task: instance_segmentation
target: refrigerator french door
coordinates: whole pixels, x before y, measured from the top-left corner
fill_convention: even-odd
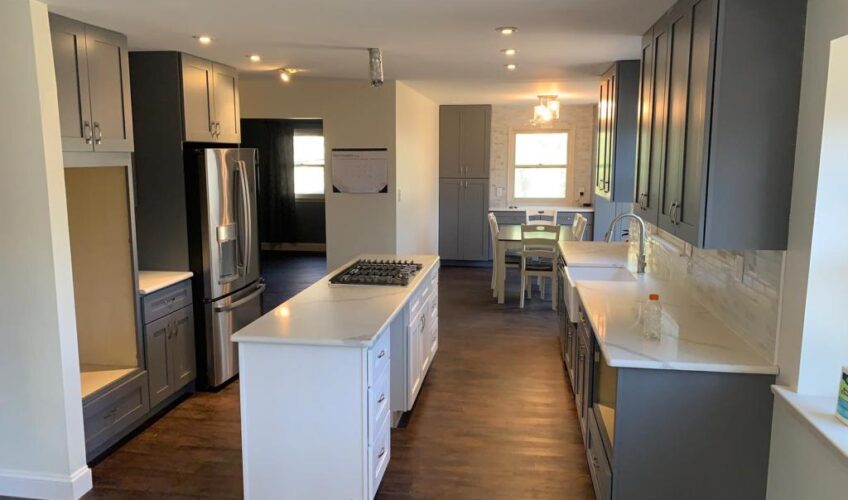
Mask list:
[[[238,374],[237,344],[231,341],[232,335],[261,315],[261,295],[266,287],[260,277],[256,190],[257,186],[256,154],[254,149],[209,149],[191,150],[188,154],[186,167],[188,174],[189,206],[190,254],[196,296],[204,297],[196,306],[196,321],[200,385],[209,388],[219,387]]]

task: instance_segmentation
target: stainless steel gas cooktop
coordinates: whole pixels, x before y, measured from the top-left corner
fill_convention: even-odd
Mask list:
[[[405,286],[409,283],[418,271],[422,268],[422,264],[411,261],[360,259],[342,271],[330,278],[329,283],[333,285],[372,285]]]

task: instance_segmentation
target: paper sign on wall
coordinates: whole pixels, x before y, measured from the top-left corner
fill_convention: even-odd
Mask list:
[[[373,149],[333,149],[331,157],[332,179],[333,193],[388,193],[388,153],[386,148],[375,148]]]

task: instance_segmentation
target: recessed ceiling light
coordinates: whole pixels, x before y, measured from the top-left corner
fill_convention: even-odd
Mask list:
[[[508,56],[512,56],[516,54],[517,52],[517,50],[512,48],[509,48],[505,49],[501,49],[501,51],[504,55]]]
[[[512,26],[502,26],[495,29],[501,34],[504,35],[509,35],[514,34],[517,30],[517,28]]]
[[[279,71],[279,76],[282,82],[287,83],[291,81],[291,76],[299,72],[299,70],[294,68],[281,68]]]
[[[210,44],[213,40],[214,39],[210,36],[206,35],[196,35],[192,37],[194,38],[201,44],[206,45]]]
[[[252,54],[248,56],[248,57],[251,62],[257,63],[261,61],[261,56],[257,54]]]
[[[512,63],[508,64],[507,63],[504,67],[509,71],[513,71],[517,69],[517,65]]]

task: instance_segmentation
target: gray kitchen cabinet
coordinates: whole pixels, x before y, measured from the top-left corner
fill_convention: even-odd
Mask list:
[[[440,109],[440,178],[489,178],[489,169],[491,124],[491,105],[442,105]]]
[[[488,260],[489,238],[487,217],[488,209],[488,179],[440,179],[440,232],[439,249],[441,258],[447,260],[456,260],[479,261]]]
[[[121,383],[94,397],[83,402],[84,427],[87,459],[92,460],[124,436],[148,414],[150,407],[147,382],[147,372],[139,370],[135,375],[125,378]]]
[[[51,13],[50,21],[59,106],[61,132],[64,151],[129,152],[133,150],[133,133],[130,94],[127,42],[125,35],[92,26]]]
[[[619,61],[612,65],[602,77],[600,88],[598,124],[597,150],[595,194],[609,201],[622,202],[632,202],[634,198],[635,161],[637,129],[639,75],[639,60]]]
[[[790,0],[680,0],[647,33],[643,45],[641,104],[637,177],[639,212],[665,230],[698,247],[730,249],[786,249],[804,38],[806,2]]]
[[[240,143],[240,120],[237,71],[231,67],[212,62],[187,54],[180,54],[183,103],[184,139],[189,142],[211,142]]]
[[[190,302],[181,308],[160,317],[145,315],[145,318],[156,317],[156,319],[146,323],[143,328],[144,334],[145,356],[149,382],[149,394],[150,406],[154,408],[194,380],[196,375],[194,337],[193,311]],[[163,302],[174,303],[186,287],[187,281],[144,296],[145,308],[154,303]]]

